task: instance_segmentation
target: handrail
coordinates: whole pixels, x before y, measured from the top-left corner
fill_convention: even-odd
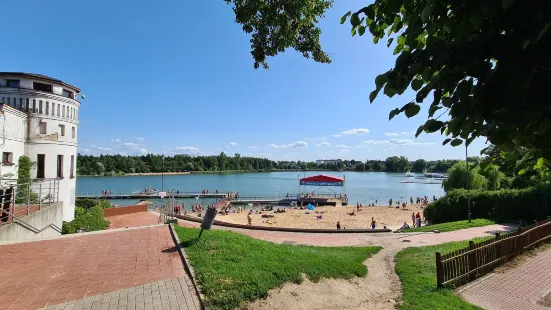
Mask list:
[[[60,233],[62,232],[62,229],[60,228],[56,225],[52,223],[49,224],[40,230],[22,220],[13,214],[10,213],[2,209],[0,209],[0,211],[12,217],[12,218],[16,220],[11,222],[13,223],[17,223],[36,234],[40,233],[49,227],[51,227],[56,231]]]

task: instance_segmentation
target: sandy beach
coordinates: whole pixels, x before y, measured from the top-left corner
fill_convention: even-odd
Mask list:
[[[252,225],[259,226],[267,226],[297,228],[336,228],[337,222],[340,222],[341,228],[345,229],[360,228],[369,228],[373,216],[377,224],[377,228],[382,228],[386,225],[390,229],[399,229],[405,220],[410,226],[412,223],[411,218],[412,212],[420,212],[422,217],[422,208],[415,205],[408,205],[406,209],[383,206],[363,207],[360,212],[356,211],[356,206],[347,206],[341,207],[325,206],[319,207],[314,211],[303,210],[287,208],[285,213],[276,213],[273,211],[252,214]],[[240,213],[231,213],[228,215],[217,215],[216,220],[239,224],[247,224],[247,212]],[[274,215],[272,218],[262,218],[262,214],[267,214]],[[348,215],[355,210],[355,216]],[[316,219],[320,214],[324,218]],[[233,210],[237,206],[231,206]]]

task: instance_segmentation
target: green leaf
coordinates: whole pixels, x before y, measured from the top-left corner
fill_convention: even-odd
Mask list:
[[[448,143],[453,139],[450,138],[445,139],[442,144],[442,145],[446,145]]]
[[[350,22],[353,27],[357,27],[360,23],[360,19],[358,15],[358,13],[355,13],[351,15]]]
[[[463,140],[459,139],[453,139],[450,144],[451,146],[455,147],[461,145],[463,142]]]
[[[400,110],[397,108],[393,110],[389,113],[389,120],[390,120],[400,113]]]
[[[412,89],[416,91],[418,91],[423,86],[424,82],[422,80],[418,79],[414,79],[411,84]]]
[[[504,11],[508,9],[514,2],[516,0],[502,0],[502,7]]]
[[[360,25],[358,28],[359,35],[362,36],[365,32],[366,28],[364,27],[366,26]]]
[[[388,80],[388,76],[385,72],[385,74],[378,75],[375,80],[376,86],[376,88],[380,90]]]
[[[424,129],[424,125],[420,125],[417,130],[415,136],[416,138],[423,132],[425,128]]]
[[[396,94],[397,90],[395,89],[387,83],[384,89],[384,94],[391,98]]]
[[[443,107],[436,105],[431,105],[431,107],[429,109],[429,117],[432,117],[435,113],[435,112]]]
[[[423,23],[426,23],[428,20],[430,16],[430,15],[434,9],[435,8],[431,5],[424,8],[421,14],[421,19]]]
[[[526,169],[521,169],[520,171],[519,169],[518,175],[523,175],[527,172]]]
[[[375,89],[377,90],[372,91],[369,96],[370,103],[374,103],[373,102],[377,96],[380,89]]]
[[[387,42],[387,48],[388,46],[389,48],[392,43],[394,39],[395,38],[389,38]]]
[[[351,35],[354,36],[356,35],[357,29],[358,28],[353,28],[351,32]]]
[[[441,121],[439,121],[434,119],[430,119],[425,123],[424,127],[425,129],[428,133],[432,133],[437,131],[445,124]]]
[[[408,118],[410,118],[418,114],[421,108],[420,106],[414,103],[408,103],[406,106],[408,107],[405,109],[405,113]]]
[[[344,15],[341,17],[340,24],[344,24],[344,23],[349,16],[351,15],[351,11],[348,12]]]
[[[427,82],[430,81],[431,77],[433,76],[433,72],[431,68],[429,67],[427,67],[422,74],[422,76],[423,80]]]

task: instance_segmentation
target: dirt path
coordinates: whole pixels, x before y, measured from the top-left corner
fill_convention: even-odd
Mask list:
[[[368,269],[368,275],[362,278],[358,277],[350,280],[334,279],[324,279],[317,283],[313,283],[306,278],[302,284],[295,284],[287,283],[282,288],[272,291],[267,299],[254,302],[249,305],[249,309],[358,309],[375,309],[379,310],[395,309],[396,301],[401,294],[401,285],[398,277],[394,271],[394,257],[400,247],[388,246],[364,262]]]

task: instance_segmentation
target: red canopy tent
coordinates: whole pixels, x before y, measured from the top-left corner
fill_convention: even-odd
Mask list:
[[[301,192],[301,186],[315,186],[324,187],[333,186],[342,187],[342,194],[346,195],[345,192],[345,182],[346,180],[344,174],[342,178],[333,176],[325,175],[315,175],[317,176],[305,177],[299,179],[299,196]]]

